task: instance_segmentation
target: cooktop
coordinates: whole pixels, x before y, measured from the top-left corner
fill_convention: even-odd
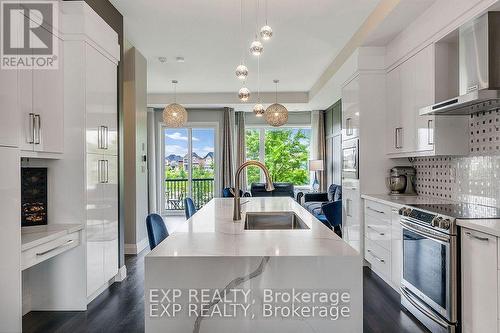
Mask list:
[[[500,219],[500,209],[493,207],[480,205],[476,204],[458,203],[451,203],[447,204],[409,204],[408,206],[439,214],[444,215],[458,219]]]

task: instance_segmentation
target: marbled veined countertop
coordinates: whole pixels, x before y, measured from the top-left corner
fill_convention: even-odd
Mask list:
[[[232,218],[233,212],[233,198],[215,198],[208,203],[146,256],[151,257],[194,257],[217,256],[237,257],[242,256],[360,256],[356,251],[291,198],[277,198],[263,197],[261,198],[241,198],[242,208],[241,207],[242,221],[235,223]],[[244,230],[244,224],[246,212],[283,212],[283,211],[296,213],[310,229],[300,230]]]

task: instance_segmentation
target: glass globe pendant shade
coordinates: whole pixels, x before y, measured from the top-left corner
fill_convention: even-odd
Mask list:
[[[241,80],[245,80],[247,78],[248,74],[248,69],[245,65],[241,64],[238,66],[237,67],[235,72],[237,77],[237,78]]]
[[[271,27],[267,25],[266,25],[262,27],[260,31],[260,35],[263,40],[266,41],[270,40],[273,35],[273,31]]]
[[[258,103],[253,107],[253,111],[257,118],[258,117],[262,117],[264,115],[265,111],[265,110],[262,104]]]
[[[261,42],[260,41],[256,39],[251,43],[250,50],[251,54],[256,55],[254,56],[259,56],[262,54],[263,50],[263,46]]]
[[[274,103],[267,108],[264,115],[265,117],[266,122],[270,125],[274,127],[278,127],[283,125],[287,123],[288,117],[288,110],[282,105],[278,103]]]
[[[171,127],[176,128],[184,126],[187,121],[187,117],[188,115],[186,110],[181,104],[173,103],[167,106],[166,106],[163,112],[163,120],[167,127]]]
[[[248,88],[244,87],[243,87],[239,90],[238,95],[239,99],[243,102],[244,102],[248,101],[250,96],[250,92]]]

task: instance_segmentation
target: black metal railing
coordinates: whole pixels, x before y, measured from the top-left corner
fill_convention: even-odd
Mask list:
[[[189,184],[188,179],[165,179],[165,210],[184,210],[184,199],[188,196]],[[191,196],[197,209],[200,208],[211,200],[214,196],[214,178],[196,178],[192,180],[192,191]]]

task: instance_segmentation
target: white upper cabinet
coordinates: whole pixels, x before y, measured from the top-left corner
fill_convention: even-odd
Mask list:
[[[342,88],[342,139],[347,140],[359,137],[359,129],[360,121],[359,123],[360,113],[360,91],[359,82],[360,78],[357,76]]]
[[[0,76],[0,146],[8,146],[17,147],[19,144],[19,131],[20,125],[18,99],[18,70],[3,70]]]
[[[435,45],[431,44],[387,73],[386,152],[391,157],[429,156],[442,155],[466,155],[468,151],[468,143],[466,133],[468,129],[467,117],[455,116],[419,116],[420,108],[436,103],[436,52]]]
[[[21,150],[28,151],[46,153],[63,153],[64,147],[64,93],[63,56],[61,56],[63,51],[62,40],[56,37],[54,42],[59,44],[58,47],[60,53],[59,60],[59,64],[57,69],[21,69],[18,76],[19,82],[18,86],[19,92],[19,114],[21,126],[21,137],[19,142]]]
[[[87,153],[102,153],[107,155],[116,156],[118,151],[117,104],[117,68],[115,64],[109,60],[93,47],[86,45],[86,52],[87,61],[86,74],[86,100],[87,126],[86,130],[87,148]]]

